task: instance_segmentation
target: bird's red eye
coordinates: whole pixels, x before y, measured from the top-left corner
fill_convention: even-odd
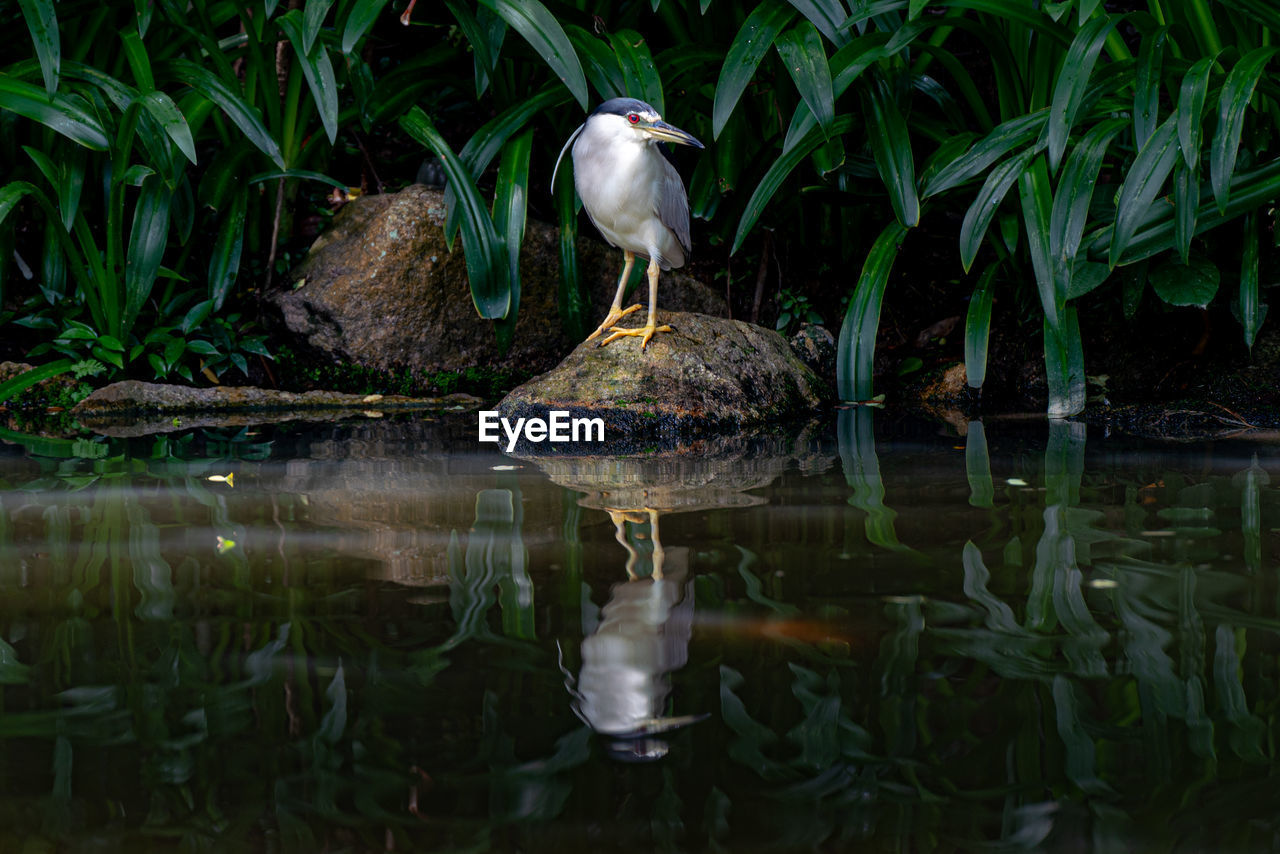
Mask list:
[[[639,117],[636,113],[631,113],[626,116],[628,120],[631,124],[635,124],[639,122]]]

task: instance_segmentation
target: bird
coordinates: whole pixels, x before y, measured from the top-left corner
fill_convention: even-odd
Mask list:
[[[682,267],[691,251],[689,206],[686,189],[662,142],[705,148],[694,136],[665,122],[653,106],[636,98],[620,97],[604,101],[568,138],[557,159],[552,178],[552,188],[564,154],[572,148],[575,188],[593,224],[610,244],[624,251],[624,265],[614,300],[603,323],[585,340],[590,341],[607,332],[599,347],[625,336],[640,336],[642,352],[657,332],[671,332],[670,327],[656,325],[657,290],[660,271]],[[648,260],[649,310],[646,326],[637,328],[618,327],[618,321],[642,307],[638,304],[622,310],[621,302],[637,256]]]

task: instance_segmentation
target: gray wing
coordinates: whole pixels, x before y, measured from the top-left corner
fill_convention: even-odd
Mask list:
[[[690,229],[690,215],[686,191],[679,174],[669,160],[664,157],[662,161],[662,177],[660,197],[656,212],[663,224],[673,231],[686,253],[691,252]]]

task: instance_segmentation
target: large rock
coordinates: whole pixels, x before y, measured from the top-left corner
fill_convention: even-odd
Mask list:
[[[557,309],[559,270],[558,229],[530,220],[521,257],[521,299],[513,346],[505,356],[499,353],[492,322],[479,319],[471,298],[460,238],[451,253],[444,243],[444,193],[415,184],[398,193],[363,197],[345,206],[286,282],[266,296],[278,308],[286,330],[333,359],[381,370],[442,371],[481,365],[506,365],[536,371],[549,369],[577,343],[564,337]],[[621,252],[589,239],[578,240],[579,273],[594,302],[593,324],[603,318],[614,293],[622,262]],[[663,274],[659,304],[672,309],[727,315],[723,299],[698,281],[675,271]]]
[[[603,418],[611,450],[625,451],[632,439],[642,447],[646,437],[682,435],[780,422],[808,414],[830,399],[830,389],[801,361],[778,333],[743,322],[696,314],[659,311],[658,322],[671,325],[675,331],[656,335],[643,353],[636,338],[622,339],[602,348],[595,341],[582,343],[555,369],[513,390],[497,407],[501,415],[509,419],[547,416],[551,410],[565,410],[573,417]],[[559,449],[545,444],[538,450],[554,452]],[[582,448],[565,448],[566,452],[583,453]]]

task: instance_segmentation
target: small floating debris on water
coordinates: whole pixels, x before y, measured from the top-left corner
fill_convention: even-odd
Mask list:
[[[496,465],[491,467],[491,471],[501,471],[501,472],[518,470],[524,467],[520,465]]]
[[[374,410],[365,410],[361,412],[365,417],[373,419],[380,418],[384,417],[384,413],[380,411]]]
[[[230,487],[234,488],[234,471],[225,475],[211,475],[206,478],[208,481],[215,482],[225,483]]]
[[[369,403],[374,403],[383,400],[383,394],[370,394],[364,397],[361,402],[366,404]]]
[[[1014,486],[1024,487],[1029,485],[1028,482],[1020,478],[1008,478],[1006,481],[1007,485]]]
[[[1099,578],[1092,579],[1087,582],[1088,586],[1098,589],[1111,589],[1119,586],[1117,581],[1113,579]]]
[[[217,543],[216,550],[218,554],[224,554],[231,549],[235,548],[236,544],[234,540],[217,535],[216,538]]]

